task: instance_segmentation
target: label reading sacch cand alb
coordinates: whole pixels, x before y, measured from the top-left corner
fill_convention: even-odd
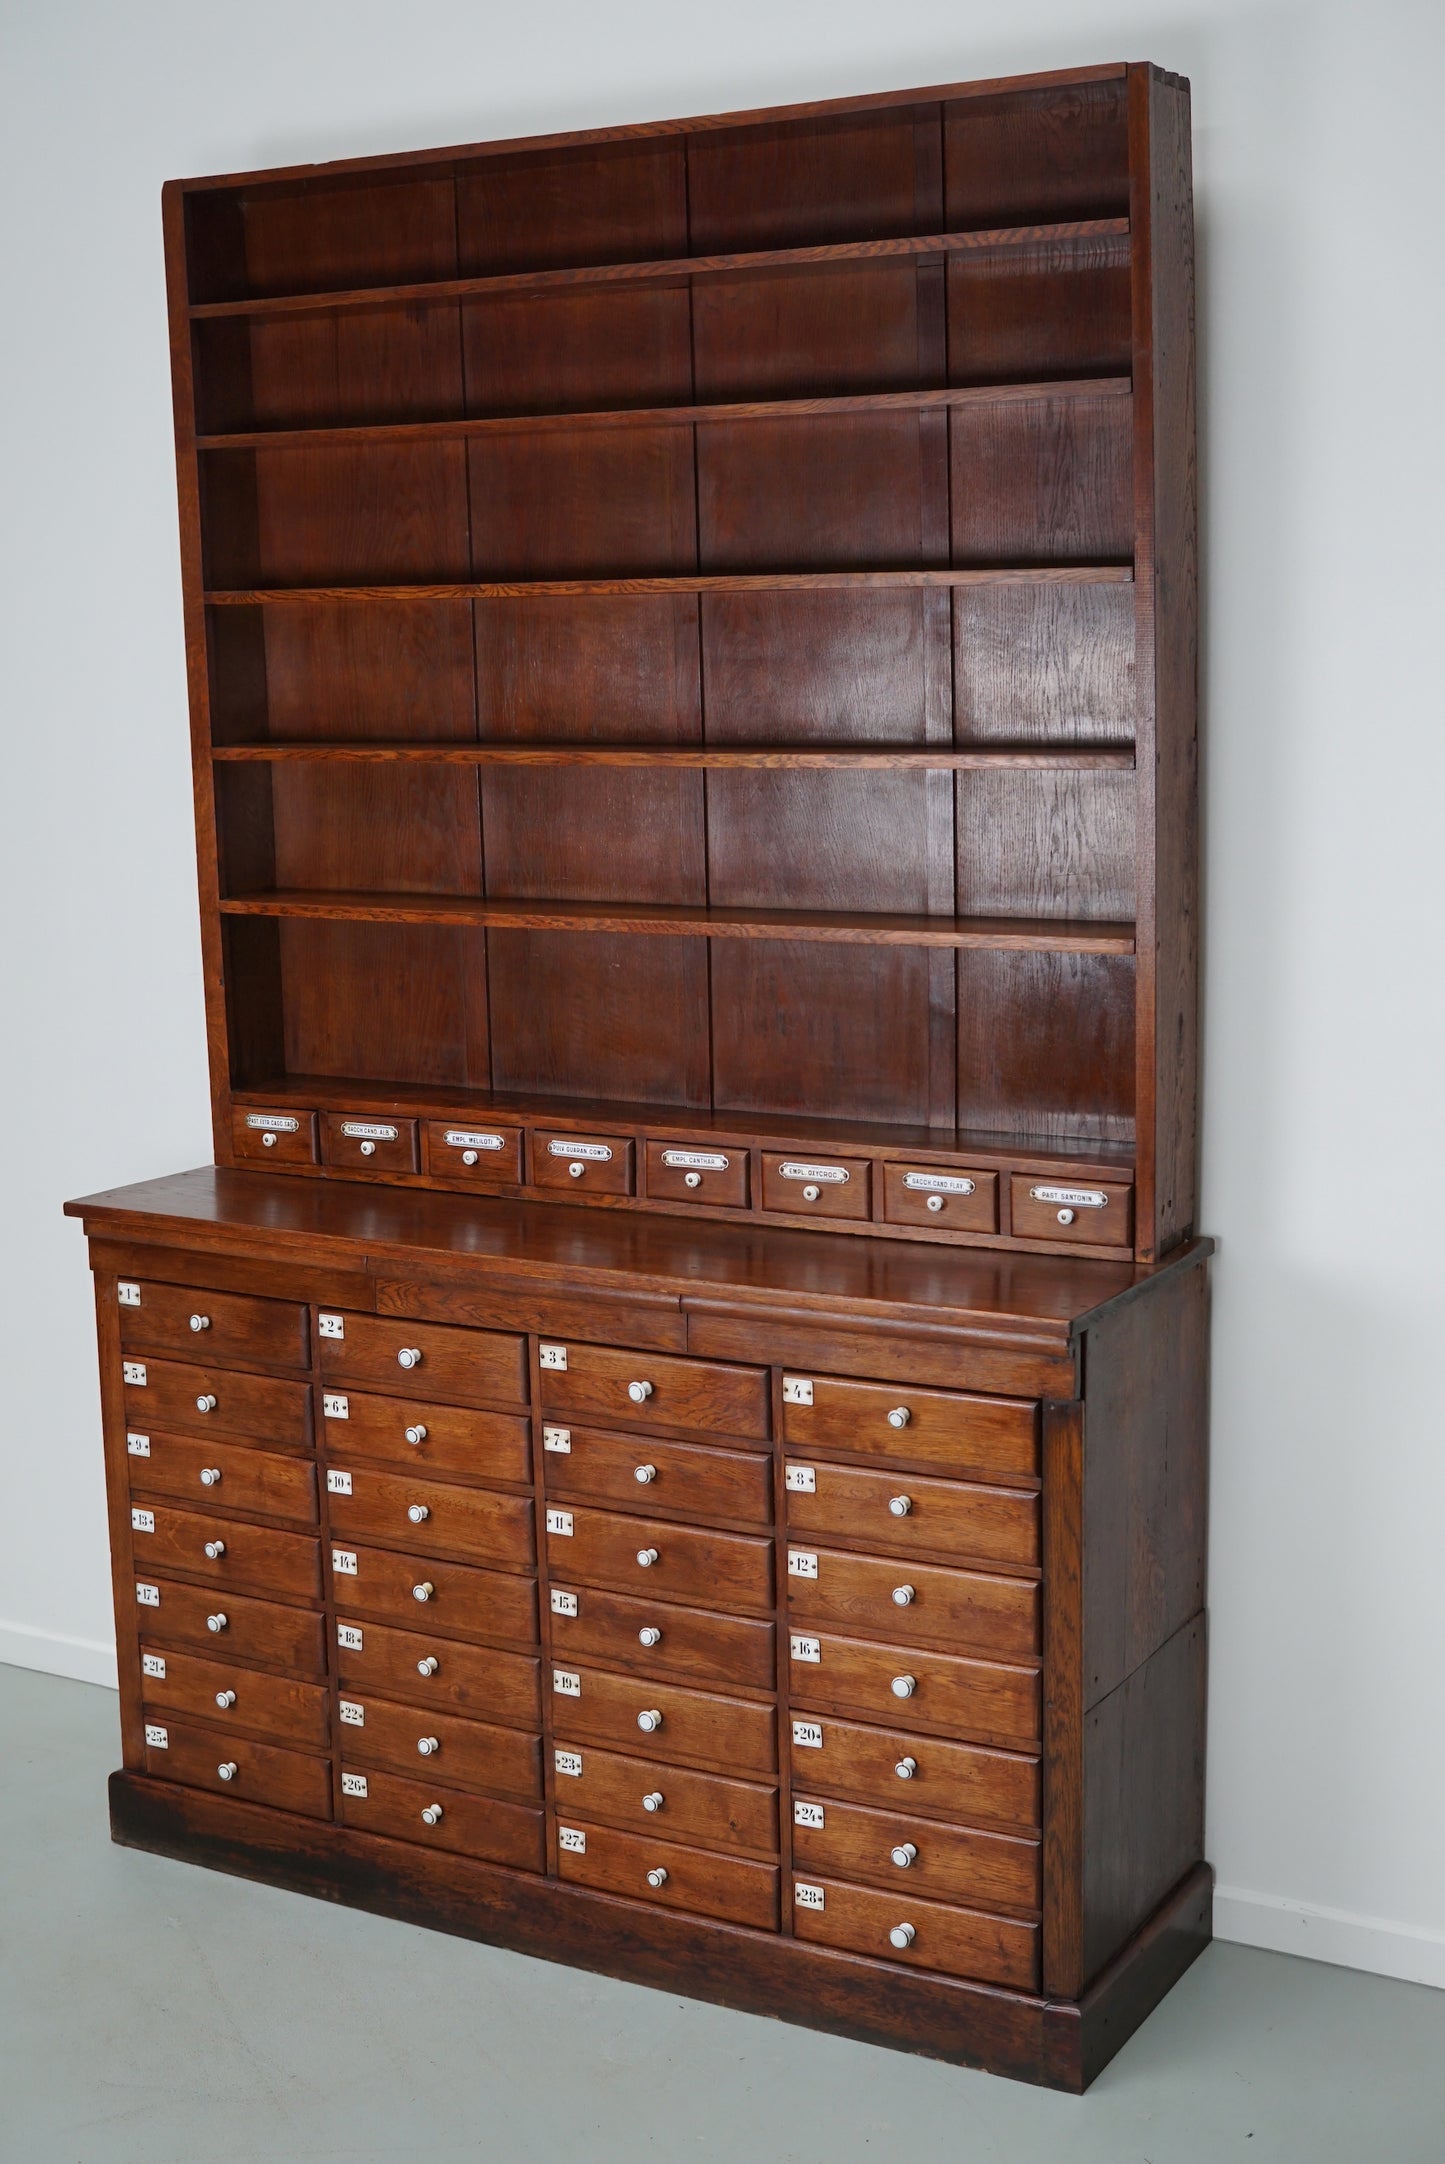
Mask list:
[[[145,1363],[136,1361],[124,1361],[123,1366],[123,1379],[126,1384],[135,1387],[145,1387],[147,1383],[147,1371]]]
[[[117,1288],[118,1304],[137,1309],[141,1304],[141,1289],[139,1283],[134,1281],[118,1281]]]
[[[808,1378],[788,1376],[783,1377],[783,1403],[811,1406],[814,1401],[812,1380]]]
[[[379,1141],[394,1141],[398,1139],[399,1131],[395,1124],[357,1121],[343,1121],[341,1131],[344,1136],[351,1139]]]
[[[152,1510],[141,1508],[131,1508],[131,1525],[133,1530],[149,1534],[155,1532],[155,1518]]]

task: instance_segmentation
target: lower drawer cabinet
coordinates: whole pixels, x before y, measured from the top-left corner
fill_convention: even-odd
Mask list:
[[[893,1894],[831,1881],[795,1878],[793,1889],[793,1924],[798,1938],[965,1978],[1027,1990],[1036,1988],[1038,1972],[1038,1925],[920,1899],[910,1893]]]
[[[773,1623],[721,1614],[585,1587],[565,1581],[551,1589],[551,1634],[554,1653],[567,1664],[587,1659],[646,1675],[666,1675],[693,1684],[734,1685],[768,1691],[775,1688],[775,1631]]]
[[[545,1836],[543,1812],[514,1803],[470,1795],[446,1787],[371,1769],[362,1770],[343,1760],[338,1811],[342,1823],[355,1830],[382,1835],[538,1874],[545,1869]]]
[[[542,1801],[540,1740],[534,1735],[437,1712],[369,1698],[363,1701],[344,1695],[339,1702],[339,1718],[350,1757],[409,1774],[421,1769],[446,1782],[538,1802]]]
[[[368,1468],[332,1468],[327,1473],[329,1526],[335,1539],[424,1544],[429,1552],[524,1570],[534,1564],[533,1507],[530,1498]]]
[[[195,1513],[160,1503],[131,1507],[132,1549],[138,1567],[145,1568],[154,1557],[155,1566],[205,1577],[218,1591],[236,1588],[301,1600],[319,1599],[321,1592],[320,1542],[314,1538],[226,1517]]]
[[[791,1856],[796,1869],[805,1873],[861,1881],[896,1893],[979,1907],[1038,1910],[1041,1895],[1040,1848],[1038,1841],[941,1824],[902,1810],[876,1810],[794,1794]]]
[[[619,1822],[645,1836],[655,1833],[725,1851],[741,1849],[776,1856],[779,1843],[777,1787],[732,1779],[559,1740],[554,1750],[557,1810]],[[564,1721],[556,1731],[561,1740],[568,1736]]]
[[[598,1890],[765,1930],[778,1929],[778,1866],[719,1854],[560,1818],[558,1868],[561,1879]]]
[[[330,1696],[323,1685],[251,1670],[231,1660],[211,1659],[190,1653],[156,1650],[143,1642],[141,1650],[141,1685],[143,1705],[151,1712],[190,1715],[225,1726],[254,1731],[281,1742],[327,1750],[330,1739]]]
[[[145,1770],[156,1777],[315,1818],[331,1818],[331,1762],[289,1749],[163,1720],[145,1724]]]
[[[342,1619],[337,1624],[336,1668],[341,1689],[364,1699],[372,1692],[506,1726],[539,1730],[541,1718],[539,1663],[535,1657],[428,1635]]]
[[[829,1634],[794,1631],[790,1635],[790,1693],[793,1704],[855,1713],[869,1721],[906,1721],[911,1729],[1014,1745],[1035,1745],[1040,1737],[1040,1674],[1037,1668],[956,1657],[917,1647],[901,1647],[847,1639]]]
[[[537,1639],[536,1586],[532,1577],[482,1569],[474,1566],[368,1548],[348,1548],[333,1544],[329,1552],[336,1605],[361,1613],[425,1627],[440,1634],[505,1640],[531,1646]]]
[[[686,1689],[652,1679],[616,1676],[589,1667],[573,1671],[554,1664],[551,1673],[554,1730],[619,1748],[640,1747],[665,1762],[692,1761],[742,1773],[773,1773],[777,1765],[776,1716],[772,1706]]]
[[[320,1679],[326,1675],[324,1619],[321,1614],[249,1596],[166,1580],[138,1576],[134,1584],[142,1632],[148,1644],[164,1647],[192,1647],[285,1670],[289,1675]]]
[[[906,1801],[907,1809],[956,1821],[1031,1830],[1039,1824],[1040,1792],[1036,1758],[819,1717],[793,1715],[791,1721],[793,1782],[801,1793],[835,1795],[889,1808]]]
[[[127,1462],[133,1496],[163,1496],[178,1501],[221,1505],[315,1528],[318,1518],[316,1466],[309,1458],[202,1440],[132,1432],[128,1437]]]

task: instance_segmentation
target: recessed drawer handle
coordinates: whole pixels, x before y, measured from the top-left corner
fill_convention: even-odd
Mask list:
[[[221,1468],[211,1467],[201,1468],[199,1475],[199,1482],[205,1487],[212,1487],[220,1483],[222,1476]]]
[[[910,1841],[895,1846],[891,1851],[891,1860],[898,1868],[910,1868],[916,1860],[918,1853],[916,1845]]]
[[[229,1782],[237,1777],[239,1770],[237,1763],[232,1761],[221,1762],[217,1767],[217,1774],[222,1781]]]
[[[641,1484],[650,1484],[657,1479],[657,1468],[648,1462],[637,1466],[634,1472],[634,1479]]]
[[[894,1587],[891,1598],[894,1604],[901,1607],[905,1607],[912,1604],[915,1598],[915,1589],[910,1583]]]
[[[197,1396],[196,1401],[196,1409],[201,1413],[206,1414],[216,1409],[218,1401],[216,1395],[209,1393],[205,1393]]]
[[[899,1518],[905,1517],[911,1513],[912,1507],[912,1500],[908,1495],[902,1494],[890,1498],[888,1505],[889,1513]]]
[[[916,1937],[915,1927],[911,1923],[903,1922],[891,1928],[889,1935],[890,1945],[899,1950],[905,1950],[913,1944]]]
[[[397,1354],[398,1365],[407,1370],[413,1369],[421,1363],[423,1355],[421,1348],[411,1347],[402,1347]]]
[[[204,1543],[204,1553],[210,1560],[218,1560],[224,1558],[226,1551],[226,1546],[223,1540],[215,1540]]]
[[[901,1430],[909,1424],[911,1417],[910,1409],[904,1405],[888,1411],[887,1419],[888,1424],[895,1429]]]
[[[659,1551],[654,1547],[649,1547],[637,1551],[636,1558],[639,1567],[649,1568],[657,1564],[660,1559]]]
[[[234,1689],[226,1689],[215,1693],[215,1702],[218,1708],[223,1711],[227,1710],[235,1704],[237,1695]]]
[[[638,1380],[628,1383],[628,1396],[632,1402],[640,1404],[644,1402],[653,1395],[654,1387],[650,1381],[644,1380]]]
[[[896,1763],[894,1768],[896,1776],[904,1780],[911,1780],[917,1773],[917,1761],[911,1756],[905,1756]]]
[[[428,1825],[434,1825],[440,1822],[444,1815],[443,1806],[437,1803],[433,1803],[423,1808],[420,1815],[423,1822]]]
[[[210,1317],[201,1313],[193,1313],[189,1319],[189,1327],[194,1332],[202,1332],[211,1326]]]
[[[639,1712],[636,1718],[639,1729],[646,1733],[656,1732],[663,1724],[663,1713],[656,1709],[646,1709]]]
[[[430,1515],[429,1507],[422,1503],[417,1502],[410,1505],[407,1512],[408,1519],[414,1524],[420,1524],[426,1521]]]

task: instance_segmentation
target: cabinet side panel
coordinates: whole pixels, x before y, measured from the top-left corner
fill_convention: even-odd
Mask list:
[[[135,1577],[132,1554],[129,1477],[120,1364],[120,1341],[116,1275],[97,1267],[94,1282],[104,1450],[123,1755],[123,1763],[130,1771],[144,1768],[143,1718],[140,1689]]]

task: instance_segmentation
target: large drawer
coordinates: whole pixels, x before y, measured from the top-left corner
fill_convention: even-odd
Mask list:
[[[143,1634],[140,1654],[142,1704],[160,1714],[190,1715],[221,1726],[261,1732],[267,1738],[326,1751],[330,1738],[330,1699],[325,1686],[252,1670],[233,1661],[168,1650],[163,1652],[149,1645]]]
[[[901,1647],[797,1630],[790,1633],[790,1693],[793,1704],[855,1713],[870,1721],[906,1720],[910,1728],[1009,1744],[1035,1744],[1040,1736],[1040,1674],[1036,1668],[950,1656],[919,1647]]]
[[[1032,1581],[890,1559],[790,1546],[788,1550],[788,1607],[791,1624],[827,1623],[875,1637],[926,1641],[1008,1655],[1029,1655],[1038,1652],[1039,1586]]]
[[[762,1438],[769,1435],[769,1378],[765,1369],[587,1344],[546,1342],[542,1346],[540,1395],[545,1412],[589,1416],[614,1426],[622,1422]]]
[[[178,1570],[209,1580],[217,1593],[236,1588],[305,1601],[321,1598],[320,1542],[315,1538],[217,1515],[202,1514],[160,1503],[131,1506],[132,1552],[138,1572]]]
[[[324,1617],[318,1613],[228,1591],[218,1596],[217,1589],[138,1575],[135,1584],[141,1634],[148,1644],[167,1647],[192,1646],[244,1661],[260,1663],[298,1676],[320,1678],[326,1675]]]
[[[625,1509],[642,1506],[680,1514],[705,1523],[719,1520],[767,1527],[773,1519],[773,1468],[770,1454],[610,1433],[549,1423],[543,1428],[547,1495],[560,1501],[589,1500]]]
[[[554,1756],[558,1813],[564,1818],[571,1812],[620,1823],[645,1837],[659,1831],[666,1837],[724,1851],[743,1850],[776,1856],[779,1836],[776,1787],[702,1773],[654,1760],[631,1757],[569,1741],[565,1718],[559,1718]]]
[[[553,1731],[623,1750],[641,1749],[659,1760],[697,1763],[743,1773],[773,1774],[777,1767],[776,1713],[772,1706],[689,1689],[656,1679],[613,1675],[594,1668],[569,1669],[554,1661],[551,1672]]]
[[[329,1527],[334,1540],[422,1545],[427,1552],[528,1570],[536,1563],[532,1503],[528,1497],[358,1467],[331,1468],[327,1472]]]
[[[898,1731],[875,1729],[821,1715],[791,1715],[793,1781],[800,1793],[834,1795],[892,1809],[905,1799],[908,1810],[967,1823],[1030,1830],[1039,1824],[1040,1799],[1038,1765],[1035,1758]]]
[[[670,1521],[627,1517],[589,1509],[549,1508],[544,1513],[549,1572],[561,1582],[582,1579],[634,1592],[655,1592],[664,1599],[768,1613],[773,1609],[773,1545],[771,1540],[683,1526]]]
[[[795,1868],[803,1873],[863,1881],[907,1897],[916,1892],[925,1897],[980,1907],[1037,1910],[1041,1899],[1040,1846],[1036,1840],[946,1825],[904,1810],[878,1810],[794,1793],[792,1855]]]
[[[795,1879],[793,1921],[797,1938],[946,1974],[1031,1991],[1038,1981],[1038,1925],[919,1899],[914,1894],[896,1895],[832,1881]]]
[[[281,1447],[306,1448],[311,1442],[310,1391],[307,1384],[195,1364],[184,1364],[147,1358],[128,1358],[123,1362],[124,1405],[127,1428],[149,1433],[158,1428],[274,1444]]]
[[[145,1768],[148,1774],[239,1799],[319,1819],[332,1817],[330,1760],[232,1735],[176,1725],[169,1717],[145,1725]]]
[[[476,1646],[424,1633],[343,1619],[337,1623],[336,1669],[341,1688],[355,1697],[375,1693],[514,1727],[540,1728],[541,1714],[539,1663],[535,1656]]]
[[[530,1424],[526,1415],[504,1414],[408,1397],[327,1390],[322,1398],[322,1435],[328,1451],[401,1462],[422,1471],[464,1473],[484,1480],[525,1484],[532,1480]]]
[[[550,1627],[553,1652],[564,1664],[587,1660],[649,1676],[666,1674],[688,1683],[731,1685],[773,1691],[776,1681],[774,1624],[666,1604],[578,1585],[552,1585]]]
[[[363,1547],[347,1548],[333,1541],[328,1550],[333,1598],[340,1610],[452,1636],[502,1640],[530,1647],[537,1642],[536,1586],[534,1578],[452,1562]]]
[[[790,1459],[785,1470],[787,1520],[790,1533],[805,1538],[839,1537],[903,1556],[929,1554],[1034,1567],[1039,1561],[1039,1498],[1028,1491]]]
[[[405,1318],[327,1312],[318,1319],[318,1350],[321,1373],[328,1383],[365,1385],[410,1397],[418,1392],[441,1401],[472,1405],[524,1405],[528,1398],[525,1338],[517,1334],[420,1323]]]
[[[545,1869],[545,1836],[543,1812],[511,1802],[479,1796],[369,1768],[363,1771],[343,1758],[339,1803],[340,1821],[349,1827],[532,1872]]]
[[[783,1438],[788,1449],[805,1455],[820,1451],[843,1451],[874,1458],[889,1458],[954,1474],[1031,1478],[1039,1473],[1038,1407],[1028,1402],[878,1383],[789,1374],[784,1379]]]
[[[308,1369],[310,1360],[307,1310],[298,1303],[142,1281],[120,1281],[120,1340],[123,1351],[173,1352],[187,1359],[202,1355],[207,1362]]]
[[[540,1740],[536,1735],[438,1712],[434,1707],[414,1708],[392,1702],[343,1694],[338,1702],[339,1720],[349,1758],[414,1776],[419,1771],[450,1785],[495,1792],[525,1801],[542,1800]]]
[[[314,1527],[318,1522],[316,1467],[310,1456],[289,1455],[192,1438],[130,1432],[126,1438],[131,1492],[226,1506]]]
[[[565,1881],[668,1908],[692,1912],[759,1929],[777,1929],[779,1867],[606,1828],[563,1820],[559,1827],[558,1875]]]

